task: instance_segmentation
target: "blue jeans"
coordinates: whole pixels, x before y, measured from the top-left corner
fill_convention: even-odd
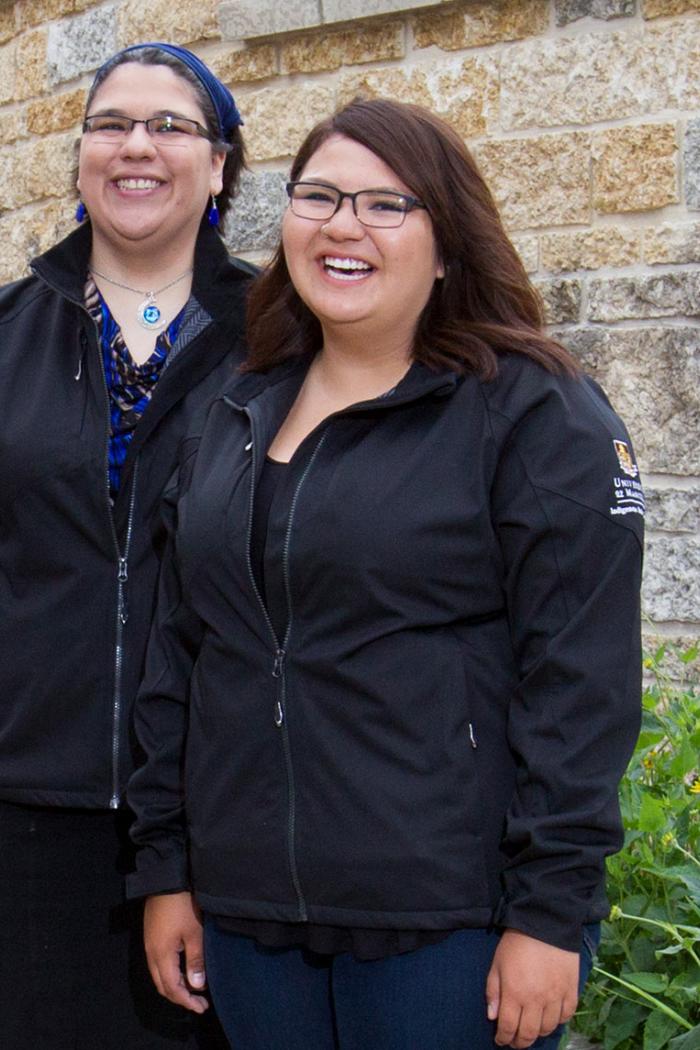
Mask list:
[[[480,929],[459,930],[438,944],[376,961],[359,961],[347,953],[328,957],[297,948],[267,948],[246,937],[222,930],[211,916],[205,918],[205,950],[208,981],[217,1012],[233,1050],[494,1050],[495,1024],[486,1019],[485,983],[499,936],[496,932]],[[585,927],[581,956],[581,990],[590,970],[600,931],[597,924]],[[535,1041],[531,1050],[557,1050],[563,1029]]]

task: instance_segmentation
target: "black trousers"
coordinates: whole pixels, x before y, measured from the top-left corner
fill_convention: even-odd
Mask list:
[[[201,1019],[159,997],[151,981],[142,945],[142,908],[139,902],[124,902],[123,875],[132,868],[128,813],[21,806],[0,802],[0,1046],[5,1050],[221,1050],[228,1046],[211,1011]]]

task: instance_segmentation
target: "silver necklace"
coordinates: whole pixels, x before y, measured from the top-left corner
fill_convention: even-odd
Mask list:
[[[150,291],[138,289],[118,281],[91,267],[89,272],[94,276],[98,276],[118,287],[146,297],[137,307],[136,315],[138,323],[145,329],[149,331],[158,331],[166,327],[166,321],[156,301],[156,297],[174,285],[193,272],[192,268],[185,271],[177,277],[159,289]]]

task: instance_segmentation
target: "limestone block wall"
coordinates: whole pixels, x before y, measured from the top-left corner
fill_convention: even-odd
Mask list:
[[[700,631],[700,159],[700,0],[251,0],[104,0],[0,0],[0,280],[10,280],[24,273],[28,259],[72,228],[74,149],[87,87],[95,67],[121,46],[148,39],[166,39],[193,47],[233,89],[244,118],[251,167],[227,235],[232,251],[263,262],[276,237],[289,158],[313,123],[359,92],[383,95],[428,105],[452,123],[473,150],[498,199],[514,241],[545,302],[552,326],[602,383],[633,432],[648,494],[648,550],[644,597],[650,632],[660,637],[693,638]]]

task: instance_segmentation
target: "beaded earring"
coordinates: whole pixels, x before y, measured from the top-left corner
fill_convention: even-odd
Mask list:
[[[212,193],[211,200],[211,205],[208,212],[208,222],[210,226],[215,227],[219,226],[219,212],[216,201],[216,197]]]
[[[87,210],[82,200],[79,200],[75,213],[75,220],[79,223],[83,222],[87,215]]]

